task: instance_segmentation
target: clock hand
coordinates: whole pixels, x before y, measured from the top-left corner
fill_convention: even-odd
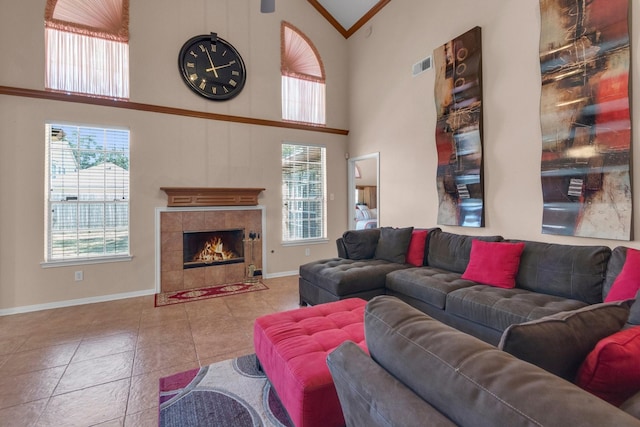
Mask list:
[[[217,73],[216,68],[209,53],[208,49],[205,50],[212,68],[204,70],[207,72],[212,71],[213,71],[216,78],[220,78],[219,77]]]
[[[205,70],[206,72],[219,70],[219,69],[231,66],[232,65],[236,62],[235,61],[231,61],[230,63],[216,67],[210,68]]]

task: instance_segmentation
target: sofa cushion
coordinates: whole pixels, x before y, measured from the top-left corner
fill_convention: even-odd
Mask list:
[[[375,289],[380,289],[385,287],[386,274],[399,269],[409,268],[408,264],[399,264],[386,261],[373,259],[363,260],[357,260],[337,258],[333,258],[309,263],[300,266],[299,271],[301,278],[320,287],[334,295],[339,296],[350,295]]]
[[[406,258],[405,262],[414,266],[418,267],[423,265],[425,253],[425,246],[427,241],[428,231],[429,230],[423,229],[418,230],[414,229],[412,233],[411,238],[407,252]]]
[[[528,290],[582,301],[589,304],[602,303],[602,287],[608,263],[611,253],[611,248],[604,246],[585,246],[553,244],[529,241],[524,241],[525,245],[520,262],[518,274],[516,280],[517,287]]]
[[[626,252],[626,257],[625,262],[619,275],[617,276],[605,298],[606,302],[623,300],[628,299],[633,299],[640,288],[640,251],[630,248],[628,248]]]
[[[569,381],[574,381],[580,365],[588,354],[601,339],[620,330],[625,323],[628,316],[628,303],[602,303],[581,308],[577,310],[562,312],[526,323],[512,325],[506,329],[499,344],[499,348],[521,359],[534,364]]]
[[[639,425],[637,420],[621,411],[612,412],[611,406],[602,400],[585,392],[576,386],[533,365],[526,363],[490,345],[441,323],[393,297],[379,295],[368,303],[365,312],[365,338],[372,358],[392,375],[456,424],[462,426],[486,427],[505,426],[571,426]]]
[[[374,256],[380,233],[379,229],[368,229],[364,230],[352,230],[344,232],[342,238],[344,247],[346,251],[346,257],[353,260],[372,259]]]
[[[485,326],[501,332],[511,325],[537,319],[563,311],[573,310],[586,306],[584,302],[538,293],[516,288],[506,289],[479,285],[475,285],[450,292],[447,296],[446,307],[447,313]]]
[[[640,390],[640,327],[635,327],[615,333],[600,340],[581,365],[576,380],[576,384],[593,394],[616,406],[620,405]]]
[[[469,261],[472,243],[474,239],[490,242],[495,242],[504,240],[501,236],[469,236],[450,233],[439,230],[434,230],[429,236],[428,261],[429,266],[453,272],[462,274],[465,270]]]
[[[452,291],[462,288],[476,285],[477,283],[461,279],[460,273],[454,273],[430,267],[423,267],[419,268],[410,268],[401,270],[397,270],[387,275],[386,288],[393,293],[405,295],[431,305],[439,309],[445,308],[447,294]]]
[[[402,264],[405,263],[407,252],[412,235],[413,227],[400,228],[386,227],[380,228],[380,236],[376,248],[374,258]]]
[[[472,245],[469,264],[462,276],[463,279],[474,281],[483,284],[504,288],[511,288],[515,287],[515,278],[517,274],[521,255],[524,247],[524,243],[493,242],[484,242],[480,240],[474,239]]]

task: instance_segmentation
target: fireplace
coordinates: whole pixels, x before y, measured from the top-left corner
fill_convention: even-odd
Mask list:
[[[244,263],[244,229],[231,229],[229,230],[220,230],[196,232],[183,232],[183,269],[238,263]]]
[[[262,238],[265,221],[265,211],[263,206],[236,206],[204,207],[169,207],[156,209],[157,218],[156,288],[159,292],[178,291],[210,286],[238,283],[257,278],[266,270],[263,257],[266,243]],[[195,253],[203,250],[207,241],[214,251],[202,260],[194,261]],[[200,244],[192,242],[200,239]],[[219,250],[221,240],[223,249]],[[234,253],[229,258],[228,252]],[[256,236],[253,240],[252,234]]]

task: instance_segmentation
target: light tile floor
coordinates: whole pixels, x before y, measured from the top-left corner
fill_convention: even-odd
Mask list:
[[[253,323],[257,317],[269,313],[298,308],[297,276],[264,280],[268,290],[155,308],[152,296],[143,297],[0,317],[0,427],[27,426],[134,426],[158,426],[158,379],[164,376],[253,352]]]

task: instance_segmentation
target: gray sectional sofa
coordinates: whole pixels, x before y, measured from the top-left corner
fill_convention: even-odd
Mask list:
[[[316,304],[354,297],[370,299],[378,295],[393,295],[434,318],[491,344],[497,345],[505,329],[512,325],[539,319],[546,316],[602,302],[624,263],[626,248],[620,247],[613,250],[606,246],[562,245],[531,241],[506,240],[500,236],[469,236],[446,232],[438,228],[428,230],[422,266],[408,265],[397,253],[397,248],[389,247],[389,236],[398,235],[401,240],[407,237],[396,229],[379,229],[348,231],[337,241],[339,257],[317,261],[300,266],[299,290],[301,304]],[[483,285],[461,278],[469,262],[473,239],[491,242],[524,242],[515,288],[507,289]],[[380,241],[388,247],[381,252]],[[404,239],[398,247],[407,247]]]
[[[551,373],[438,321],[394,297],[381,296],[370,300],[365,311],[365,331],[370,357],[352,342],[345,342],[328,356],[327,363],[335,383],[347,426],[432,426],[443,427],[546,426],[623,427],[640,426],[640,393],[633,396],[618,408]],[[604,315],[611,323],[612,328],[623,323],[627,312],[608,306]],[[589,328],[583,328],[582,334],[589,335]]]

